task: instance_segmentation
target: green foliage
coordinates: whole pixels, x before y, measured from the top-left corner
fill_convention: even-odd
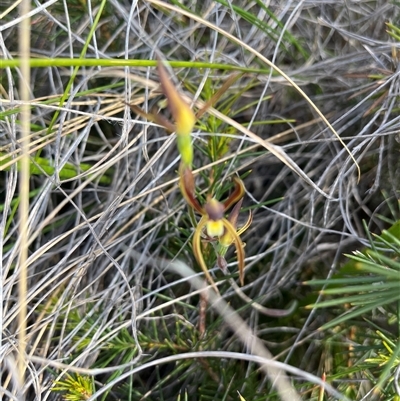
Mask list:
[[[394,304],[397,311],[397,306],[400,301],[399,285],[400,277],[400,264],[397,260],[400,256],[400,222],[396,222],[389,230],[383,232],[381,236],[375,236],[375,240],[371,241],[371,248],[363,251],[355,251],[353,255],[346,255],[351,259],[333,278],[326,280],[315,280],[304,283],[313,286],[327,286],[320,292],[325,295],[342,295],[340,297],[310,305],[309,308],[326,308],[349,304],[350,310],[326,324],[321,329],[326,329],[334,327],[361,315],[366,316],[367,313],[382,307],[388,307]]]
[[[56,172],[52,162],[48,159],[41,157],[36,157],[31,159],[30,164],[30,173],[33,175],[52,175]],[[63,180],[71,179],[75,178],[79,175],[91,169],[92,165],[86,163],[82,163],[77,167],[70,163],[66,163],[59,171],[59,178]],[[4,171],[9,171],[12,165],[16,166],[18,172],[20,168],[20,162],[15,163],[9,155],[0,153],[0,169]],[[109,175],[102,175],[99,179],[100,184],[110,184],[111,180],[111,172],[109,172]]]
[[[93,380],[91,377],[88,377],[77,374],[71,375],[67,374],[65,378],[58,380],[55,384],[52,389],[55,392],[59,392],[63,393],[63,398],[67,401],[84,401],[90,398],[93,394],[95,390]]]
[[[346,368],[344,361],[338,363],[338,372],[329,377],[329,380],[352,376],[361,372],[366,375],[370,381],[375,393],[379,393],[387,400],[392,400],[396,395],[393,379],[394,374],[400,362],[400,318],[400,221],[396,221],[388,230],[384,230],[381,235],[370,237],[370,247],[347,256],[350,260],[331,279],[307,281],[307,285],[319,287],[324,287],[320,292],[325,298],[330,297],[331,299],[309,305],[308,308],[326,309],[335,311],[338,316],[331,319],[321,327],[321,330],[334,330],[338,334],[348,336],[348,329],[355,344],[360,342],[367,345],[352,346],[348,361],[352,361],[351,368]],[[349,395],[354,398],[357,391],[354,388],[354,394],[350,391]]]

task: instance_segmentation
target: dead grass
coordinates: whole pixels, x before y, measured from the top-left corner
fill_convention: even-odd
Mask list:
[[[180,260],[196,270],[188,241],[192,230],[176,181],[178,158],[173,135],[131,113],[125,102],[133,102],[150,111],[160,100],[155,68],[80,67],[63,104],[59,103],[74,69],[50,67],[31,70],[30,161],[41,155],[55,168],[50,173],[38,164],[39,174],[31,175],[28,223],[26,377],[22,387],[15,379],[19,327],[17,318],[21,304],[17,301],[21,262],[20,218],[16,212],[20,199],[18,158],[22,155],[20,108],[24,103],[18,85],[23,70],[0,68],[0,157],[14,157],[9,164],[1,164],[2,204],[0,247],[2,252],[1,333],[2,388],[27,400],[62,399],[50,388],[64,373],[61,363],[69,366],[69,371],[96,372],[95,388],[111,383],[107,399],[142,399],[175,399],[187,389],[193,399],[221,399],[235,396],[237,388],[246,399],[279,399],[270,390],[269,384],[258,374],[253,359],[234,377],[238,367],[223,360],[220,371],[216,363],[200,359],[186,365],[171,362],[162,370],[160,359],[185,353],[213,351],[253,354],[230,334],[219,316],[209,311],[210,336],[204,344],[195,336],[198,316],[196,289],[185,279],[167,269],[166,260]],[[296,300],[301,307],[310,302],[309,289],[298,284],[306,279],[330,276],[341,262],[343,253],[367,244],[362,220],[366,220],[370,231],[377,232],[399,218],[397,204],[399,183],[398,44],[386,32],[386,22],[398,23],[399,7],[386,1],[330,1],[270,2],[266,8],[261,2],[187,2],[182,5],[198,16],[197,20],[160,6],[157,1],[131,2],[108,0],[84,57],[154,60],[158,50],[167,60],[204,61],[247,67],[268,68],[246,45],[275,63],[311,98],[344,141],[361,168],[361,181],[357,182],[357,167],[345,149],[299,93],[280,74],[246,74],[229,89],[227,98],[248,86],[233,107],[231,116],[263,139],[280,146],[332,200],[313,189],[277,158],[225,123],[216,126],[208,113],[193,135],[200,149],[212,134],[235,135],[224,160],[226,174],[252,172],[246,178],[246,206],[254,209],[254,222],[246,234],[246,295],[267,307],[284,309]],[[316,399],[306,373],[321,377],[327,358],[320,346],[323,336],[316,331],[330,316],[300,308],[289,318],[266,318],[240,300],[234,289],[225,284],[222,297],[233,306],[279,361],[296,368],[295,388],[306,399]],[[31,57],[79,57],[102,1],[74,1],[32,2]],[[216,92],[230,74],[219,70],[174,69],[185,93],[200,101],[211,85]],[[0,52],[3,59],[18,58],[18,8],[4,15],[0,35]],[[60,178],[68,163],[78,168],[85,162],[93,167],[71,178]],[[207,155],[198,150],[196,167],[205,170],[213,164]],[[238,39],[237,43],[199,21],[199,17]],[[130,345],[113,354],[110,350],[123,336]],[[270,124],[271,120],[290,120],[296,122]],[[104,175],[112,179],[108,185],[99,181]],[[152,370],[143,370],[159,357]],[[200,186],[207,179],[198,172]],[[214,389],[207,393],[200,385]],[[236,272],[234,261],[229,268]]]

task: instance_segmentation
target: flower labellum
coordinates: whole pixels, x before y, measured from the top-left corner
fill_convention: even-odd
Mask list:
[[[214,198],[211,198],[206,204],[204,208],[206,213],[208,216],[208,220],[206,226],[207,235],[212,238],[217,237],[221,237],[224,232],[224,225],[222,221],[224,217],[224,211],[225,209],[223,204],[218,201]]]

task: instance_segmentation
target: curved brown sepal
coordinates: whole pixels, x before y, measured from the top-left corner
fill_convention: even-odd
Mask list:
[[[231,206],[239,201],[244,196],[245,192],[244,184],[243,183],[241,179],[235,176],[234,178],[233,176],[233,180],[235,184],[235,188],[231,195],[227,198],[223,204],[226,211],[227,210],[231,207]]]
[[[179,175],[180,179],[179,180],[181,192],[188,205],[202,215],[207,214],[198,201],[195,195],[195,187],[194,178],[191,169],[187,166],[181,163],[179,170]]]
[[[245,261],[244,263],[245,257],[244,246],[240,238],[235,229],[227,219],[223,219],[223,224],[227,231],[230,235],[234,242],[237,255],[238,263],[239,277],[240,283],[243,287],[244,283],[244,269]]]
[[[204,260],[201,248],[201,234],[204,227],[205,227],[208,220],[207,216],[203,216],[197,226],[194,233],[193,240],[193,252],[198,264],[203,271],[205,276],[207,280],[212,286],[218,295],[219,293],[218,289],[212,277],[209,272]]]

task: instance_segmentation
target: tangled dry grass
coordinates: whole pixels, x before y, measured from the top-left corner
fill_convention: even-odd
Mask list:
[[[322,195],[253,139],[232,128],[228,119],[216,124],[216,118],[206,113],[194,132],[198,184],[203,187],[212,166],[224,167],[223,182],[234,172],[245,176],[246,193],[245,206],[253,210],[253,224],[243,237],[246,244],[246,284],[242,288],[247,300],[240,299],[235,288],[222,283],[222,298],[234,308],[261,342],[293,377],[294,389],[306,399],[316,399],[314,383],[323,373],[326,354],[321,345],[325,336],[316,331],[331,315],[301,308],[309,303],[310,289],[298,283],[314,277],[330,277],[343,259],[343,253],[367,245],[363,219],[371,232],[381,232],[389,218],[398,219],[397,203],[399,183],[398,44],[387,32],[387,22],[398,23],[399,6],[388,1],[226,1],[182,2],[101,0],[90,1],[34,0],[31,9],[30,53],[32,58],[155,60],[157,51],[168,60],[203,62],[260,69],[265,73],[244,73],[221,99],[221,103],[240,93],[229,115],[259,137],[280,147],[327,196]],[[210,309],[208,316],[209,336],[203,341],[196,336],[198,289],[189,276],[182,277],[168,266],[185,266],[198,271],[190,247],[191,223],[177,186],[178,157],[173,137],[162,128],[131,113],[128,104],[135,104],[147,111],[162,106],[157,75],[153,67],[49,66],[31,69],[29,154],[30,158],[28,236],[25,383],[19,383],[15,364],[18,358],[21,304],[17,295],[21,271],[21,222],[17,212],[21,199],[19,185],[21,165],[20,108],[23,103],[18,83],[25,78],[19,68],[3,68],[0,60],[0,141],[1,199],[0,248],[2,253],[1,310],[1,351],[3,399],[58,400],[65,394],[51,390],[55,383],[65,381],[66,373],[94,377],[87,386],[96,389],[84,399],[176,399],[187,391],[191,399],[222,399],[235,396],[237,389],[248,399],[280,399],[257,369],[257,358],[248,343],[245,347],[226,321]],[[220,69],[174,68],[182,90],[196,107],[205,95],[221,87],[231,72]],[[25,17],[7,1],[1,3],[0,50],[3,61],[18,58],[19,26]],[[282,70],[310,97],[341,137],[362,171],[358,182],[357,167],[348,152],[293,85],[262,62],[258,54],[269,59]],[[221,160],[212,162],[202,149],[211,137],[233,137]],[[299,305],[291,317],[270,318],[251,306],[249,299],[269,308],[286,309],[295,302]],[[238,368],[230,352],[251,360]],[[356,385],[361,400],[370,389],[364,382]],[[228,267],[235,273],[235,257]],[[217,267],[209,270],[222,277]],[[340,398],[332,392],[328,399]]]

